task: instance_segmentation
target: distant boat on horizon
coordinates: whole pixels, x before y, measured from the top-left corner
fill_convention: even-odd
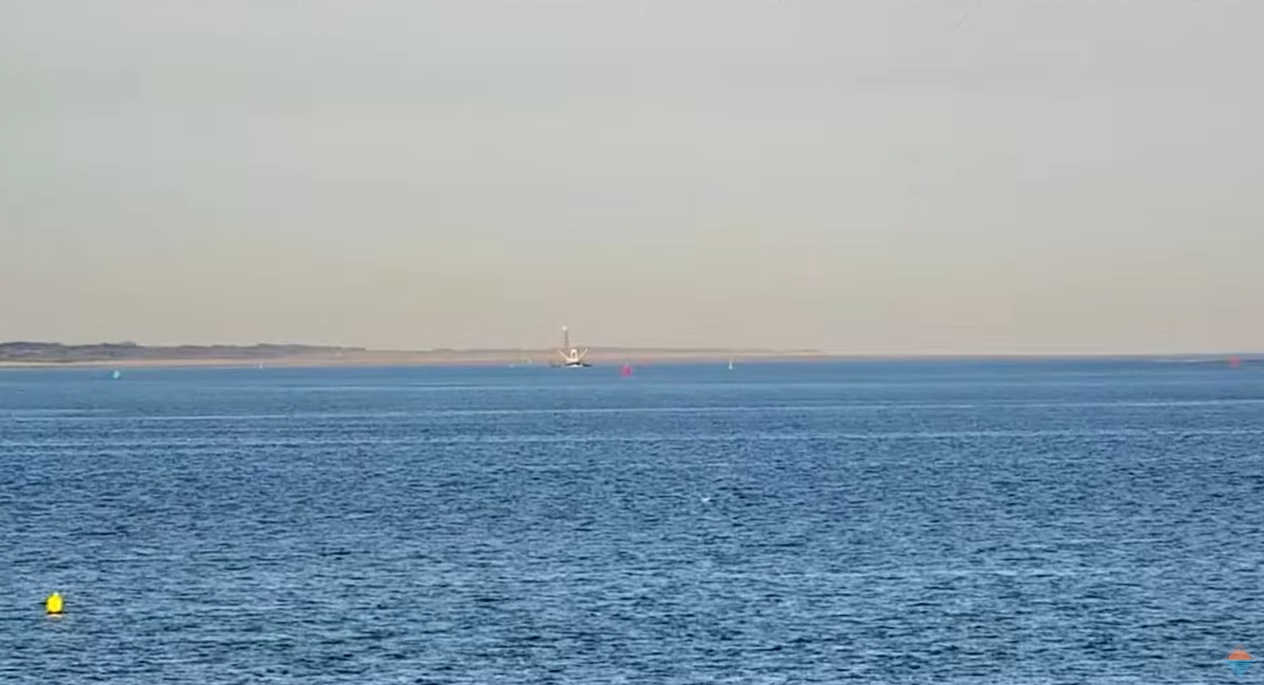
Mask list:
[[[587,348],[581,350],[570,345],[569,332],[567,326],[562,326],[562,345],[558,352],[562,358],[562,362],[556,365],[565,368],[582,368],[592,366],[584,359],[589,351]]]

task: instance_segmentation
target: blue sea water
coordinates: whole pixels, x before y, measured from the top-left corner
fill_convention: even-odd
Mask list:
[[[1097,361],[875,362],[644,366],[622,379],[616,366],[585,369],[495,368],[126,370],[117,381],[100,369],[0,371],[0,681],[7,684],[418,683],[952,683],[1222,683],[1264,678],[1264,664],[1236,677],[1221,660],[1238,644],[1263,653],[1264,371],[1253,366]],[[46,618],[41,602],[54,589],[66,598],[65,616]]]

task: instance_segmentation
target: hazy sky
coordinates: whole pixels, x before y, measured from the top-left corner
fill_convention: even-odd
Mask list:
[[[1263,1],[1257,0],[358,0],[0,0],[0,339],[331,343],[393,348],[550,345],[563,323],[587,344],[794,346],[845,352],[1199,351],[1264,349],[1264,211]]]

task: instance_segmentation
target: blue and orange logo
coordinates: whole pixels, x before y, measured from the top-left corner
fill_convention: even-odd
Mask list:
[[[1255,661],[1245,649],[1243,645],[1239,644],[1229,654],[1223,661],[1236,675],[1244,675]]]

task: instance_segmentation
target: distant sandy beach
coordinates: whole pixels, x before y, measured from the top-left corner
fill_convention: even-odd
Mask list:
[[[138,359],[108,359],[61,362],[39,361],[0,361],[0,368],[190,368],[213,367],[229,368],[274,367],[369,367],[396,366],[533,366],[547,367],[558,359],[555,351],[356,351],[341,354],[300,355],[270,358]],[[589,359],[594,366],[618,366],[624,364],[667,363],[671,362],[718,363],[749,361],[798,361],[831,359],[829,355],[819,353],[690,351],[640,351],[636,350],[601,352],[594,350]]]

